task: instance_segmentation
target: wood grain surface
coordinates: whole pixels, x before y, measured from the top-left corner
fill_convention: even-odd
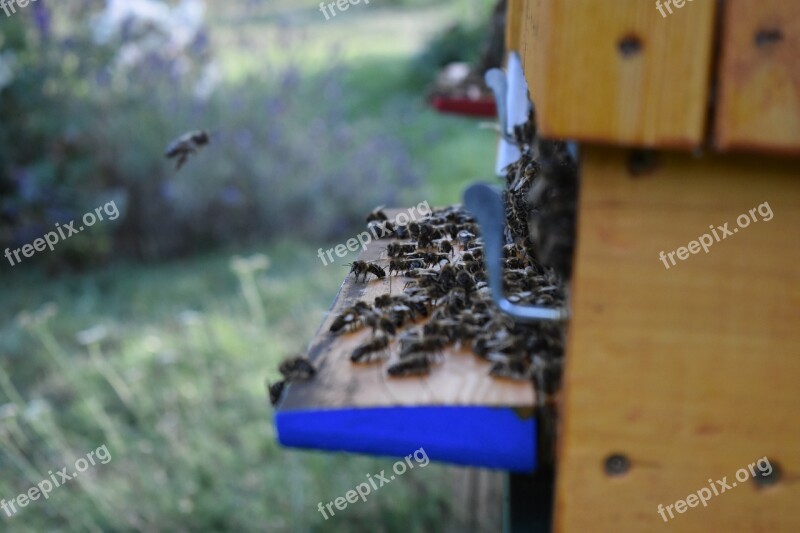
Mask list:
[[[696,0],[674,9],[672,14],[662,18],[653,1],[627,0],[530,0],[525,2],[521,42],[525,73],[536,109],[539,129],[543,137],[632,146],[680,148],[686,149],[698,146],[704,141],[711,79],[716,1]]]
[[[724,8],[719,76],[720,95],[716,121],[715,138],[716,146],[723,150],[746,149],[800,155],[800,2],[781,0],[727,0]]]
[[[800,425],[796,420],[800,401],[800,184],[796,162],[733,155],[696,158],[687,154],[661,153],[651,172],[634,177],[628,173],[629,150],[584,146],[578,237],[572,292],[572,314],[562,397],[555,529],[562,532],[713,531],[800,531]],[[669,505],[723,477],[735,482],[735,472],[765,456],[783,473],[775,487],[759,488],[752,480],[712,498],[705,507],[690,508],[665,524],[657,511],[658,504]],[[658,253],[677,249],[726,222],[735,233],[666,270]],[[632,464],[625,476],[606,476],[603,463],[611,454],[624,454]],[[767,201],[774,217],[738,228],[736,218]]]

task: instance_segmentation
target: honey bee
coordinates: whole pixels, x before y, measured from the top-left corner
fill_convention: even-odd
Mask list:
[[[417,247],[413,244],[391,243],[387,246],[386,250],[389,257],[397,257],[415,252],[416,248]]]
[[[412,309],[406,305],[402,304],[395,304],[390,307],[389,317],[393,324],[398,328],[402,327],[405,323],[414,319],[416,315]]]
[[[176,165],[176,170],[179,170],[185,163],[190,155],[197,153],[198,150],[210,143],[210,138],[207,132],[200,130],[188,132],[170,142],[165,151],[165,156],[170,159],[177,158]]]
[[[453,256],[454,250],[452,245],[449,241],[445,240],[444,240],[439,243],[439,249],[440,253],[445,254],[446,254],[451,257]]]
[[[436,353],[443,349],[448,343],[448,338],[441,336],[428,336],[423,338],[420,340],[415,340],[407,341],[401,345],[400,359],[412,356],[417,353]]]
[[[402,333],[397,337],[401,347],[413,342],[421,340],[420,331],[418,327],[414,329],[409,329]]]
[[[503,246],[503,257],[507,259],[512,258],[522,258],[525,253],[523,248],[516,244],[507,244]]]
[[[451,326],[447,333],[448,338],[453,342],[459,341],[464,342],[471,342],[482,330],[480,327],[475,325],[458,322]]]
[[[389,338],[384,335],[379,335],[355,348],[351,355],[351,361],[355,363],[366,363],[375,360],[375,354],[387,348],[389,343]]]
[[[358,260],[349,265],[345,265],[351,267],[350,273],[355,274],[356,281],[358,281],[359,276],[363,274],[363,281],[366,281],[367,274],[373,273],[377,278],[382,279],[386,277],[384,269],[375,263],[367,261],[362,261]]]
[[[375,297],[374,302],[375,307],[379,308],[383,308],[389,306],[395,301],[395,297],[388,293],[384,294]]]
[[[270,401],[273,406],[277,405],[283,392],[286,383],[283,379],[271,384],[267,383],[268,392],[269,392]]]
[[[430,233],[423,234],[421,232],[417,238],[417,247],[421,250],[425,250],[429,249],[433,247],[433,242],[434,236]],[[420,226],[423,227],[428,227],[426,226]]]
[[[469,254],[473,257],[474,260],[481,260],[483,256],[483,250],[480,246],[475,248],[471,248],[467,249],[464,255]]]
[[[397,229],[390,221],[384,220],[375,220],[368,222],[367,229],[375,235],[377,236],[379,231],[380,233],[379,239],[388,238],[395,236]]]
[[[476,282],[475,278],[467,271],[463,270],[457,273],[455,281],[456,286],[463,288],[464,290],[468,292],[474,289]]]
[[[408,269],[407,265],[407,261],[403,260],[394,259],[389,261],[389,274],[390,276],[394,274],[404,272]]]
[[[361,325],[361,319],[364,314],[369,311],[369,306],[366,302],[358,301],[355,305],[342,311],[333,321],[329,329],[330,332],[335,334],[340,332],[346,328],[352,331],[356,329]]]
[[[462,245],[466,247],[476,238],[475,234],[467,230],[460,230],[457,235],[456,238]]]
[[[310,361],[306,357],[300,356],[296,356],[285,359],[280,365],[279,370],[284,377],[286,381],[305,381],[315,376],[316,370]]]
[[[382,205],[377,207],[367,215],[366,220],[367,223],[374,221],[389,221],[388,217],[383,210],[385,206]]]
[[[415,257],[406,261],[406,265],[408,270],[417,269],[421,269],[425,267],[425,263],[422,257]]]
[[[425,266],[430,267],[435,265],[439,265],[443,262],[448,263],[450,262],[448,254],[440,253],[428,252],[423,254],[423,259],[425,263]]]
[[[494,377],[515,380],[529,380],[532,376],[528,367],[521,359],[509,359],[505,358],[505,359],[495,361],[490,370],[489,374]]]
[[[417,354],[405,358],[396,363],[392,364],[387,370],[389,376],[394,377],[417,376],[430,374],[430,362],[427,354]]]
[[[508,269],[521,269],[525,267],[524,262],[518,257],[512,257],[504,260],[505,268]]]
[[[376,312],[368,314],[364,321],[366,325],[372,328],[373,336],[377,330],[380,330],[387,334],[394,336],[396,333],[396,328],[393,322],[389,319]]]
[[[483,264],[478,261],[464,261],[465,270],[471,274],[477,274],[483,270]]]
[[[447,309],[452,313],[456,313],[466,308],[469,299],[465,290],[460,287],[453,287],[444,298]]]
[[[418,315],[419,316],[427,317],[429,313],[429,304],[427,298],[416,296],[418,297],[406,297],[401,300],[411,309],[415,319]]]

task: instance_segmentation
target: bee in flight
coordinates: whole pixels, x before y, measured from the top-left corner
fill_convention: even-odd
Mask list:
[[[210,143],[210,135],[205,131],[199,130],[188,132],[170,142],[165,151],[165,156],[169,159],[177,158],[176,165],[176,170],[179,170],[185,163],[190,155],[198,152],[198,150]]]

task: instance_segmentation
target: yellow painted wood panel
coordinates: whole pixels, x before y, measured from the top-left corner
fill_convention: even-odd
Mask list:
[[[562,401],[555,528],[560,532],[717,531],[800,531],[800,425],[797,418],[800,393],[800,184],[793,162],[741,156],[695,158],[687,154],[667,153],[652,172],[633,179],[627,171],[628,149],[585,147],[570,328]],[[783,480],[773,487],[759,490],[751,480],[709,500],[707,507],[690,508],[666,524],[656,510],[708,486],[708,479],[734,481],[737,470],[766,456],[783,470]],[[666,269],[658,253],[676,250],[726,222],[732,234],[680,262]],[[633,463],[626,475],[609,478],[602,468],[607,457],[620,452]],[[766,203],[749,227],[738,229],[737,216]]]
[[[519,51],[521,60],[524,68],[533,52],[534,36],[539,34],[538,21],[534,16],[537,12],[537,6],[540,0],[521,0],[522,5],[521,14],[519,45]],[[527,77],[527,67],[526,70],[526,79]]]
[[[506,17],[506,26],[505,43],[507,51],[520,51],[520,36],[522,24],[524,5],[524,0],[507,0]]]
[[[723,150],[747,149],[800,154],[800,2],[789,0],[727,0],[723,15],[722,50],[719,74],[720,95],[715,134],[716,145]]]
[[[711,0],[694,0],[662,17],[654,2],[637,0],[527,0],[522,40],[525,51],[525,69],[541,132],[546,137],[636,146],[689,148],[697,146],[704,140],[714,33],[715,2]],[[638,52],[622,53],[619,47],[625,43],[631,48],[640,45]]]

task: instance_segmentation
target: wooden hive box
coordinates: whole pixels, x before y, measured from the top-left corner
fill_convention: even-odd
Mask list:
[[[800,60],[800,3],[780,1],[674,2],[665,17],[652,2],[629,0],[512,0],[509,29],[521,24],[521,31],[508,30],[508,43],[522,55],[542,136],[580,141],[581,179],[578,232],[558,450],[555,529],[563,532],[652,531],[675,526],[681,531],[800,531],[800,425],[794,422],[800,394]],[[732,488],[699,505],[696,497],[676,506],[676,502],[726,477]],[[770,487],[753,482],[754,465],[764,457],[777,473]],[[692,243],[707,234],[715,238],[707,253]]]

